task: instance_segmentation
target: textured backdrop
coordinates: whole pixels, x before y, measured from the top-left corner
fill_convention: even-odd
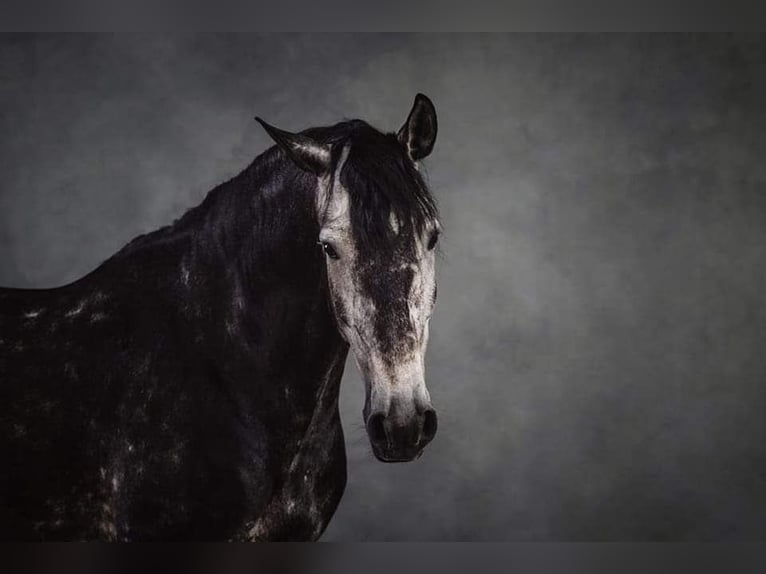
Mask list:
[[[351,363],[341,393],[349,457],[349,484],[324,540],[386,539],[565,540],[757,538],[766,529],[766,39],[720,36],[272,36],[232,36],[5,36],[0,44],[0,285],[49,288],[81,277],[134,236],[171,222],[217,183],[236,174],[271,142],[253,119],[254,114],[291,131],[357,116],[389,131],[400,127],[418,90],[433,98],[441,126],[434,154],[426,163],[445,227],[437,309],[433,320],[427,381],[440,415],[440,432],[421,460],[406,465],[384,465],[371,458],[361,423],[363,387]]]

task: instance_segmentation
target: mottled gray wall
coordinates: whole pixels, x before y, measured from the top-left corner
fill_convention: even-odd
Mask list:
[[[4,38],[0,50],[0,285],[45,287],[62,284],[86,273],[133,236],[170,222],[220,181],[235,174],[270,143],[253,119],[255,113],[288,130],[359,116],[386,130],[400,126],[418,90],[434,99],[440,118],[439,141],[427,166],[445,223],[438,303],[429,353],[429,387],[441,414],[439,435],[422,460],[407,465],[384,465],[371,459],[361,425],[362,385],[350,364],[341,396],[350,459],[348,491],[324,539],[668,539],[755,538],[766,532],[766,305],[766,40],[757,38],[662,36],[176,36]]]

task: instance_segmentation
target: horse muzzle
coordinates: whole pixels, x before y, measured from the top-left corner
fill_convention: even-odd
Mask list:
[[[433,440],[437,430],[437,417],[436,412],[432,407],[405,409],[393,402],[388,412],[378,411],[371,412],[367,418],[365,424],[373,452],[377,459],[383,462],[407,462],[418,458],[422,453],[425,446]]]

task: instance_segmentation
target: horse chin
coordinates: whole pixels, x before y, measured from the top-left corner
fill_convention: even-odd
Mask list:
[[[385,463],[400,463],[411,462],[420,458],[422,455],[425,449],[421,448],[414,450],[410,450],[399,452],[384,452],[380,449],[373,446],[371,449],[373,454],[378,461]]]

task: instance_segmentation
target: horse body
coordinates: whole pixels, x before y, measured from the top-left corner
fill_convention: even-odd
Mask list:
[[[345,484],[345,454],[337,400],[348,345],[338,335],[329,309],[314,237],[294,188],[302,175],[283,161],[291,176],[280,185],[260,180],[256,164],[218,190],[175,225],[136,240],[88,276],[66,287],[48,290],[0,290],[0,395],[2,403],[2,502],[4,537],[145,539],[202,538],[317,538],[333,513]],[[254,186],[261,190],[260,214],[272,218],[288,192],[292,209],[284,212],[277,230],[270,230],[268,253],[280,252],[276,260],[246,245],[259,218],[244,200]],[[224,227],[208,214],[227,209],[223,202],[238,204]]]
[[[382,460],[412,460],[435,434],[435,417],[421,378],[431,298],[433,257],[412,225],[389,241],[398,255],[351,257],[352,230],[348,219],[334,217],[331,227],[318,207],[331,191],[348,201],[351,192],[340,185],[341,161],[358,142],[378,142],[393,159],[388,169],[401,171],[420,194],[422,183],[409,163],[418,142],[408,130],[406,146],[359,121],[308,130],[317,140],[268,128],[278,145],[267,150],[239,175],[211,191],[204,200],[172,225],[135,239],[91,273],[65,287],[43,290],[0,289],[0,537],[6,539],[76,540],[83,539],[130,540],[218,539],[239,540],[314,540],[320,536],[338,505],[346,480],[345,448],[338,406],[339,386],[350,347],[368,382],[364,415],[374,452]],[[331,228],[336,234],[325,241],[346,241],[346,266],[335,265],[316,244]],[[371,299],[348,278],[363,263],[378,300]],[[366,327],[349,302],[370,299],[365,308],[376,328]],[[387,223],[394,208],[376,209],[361,222],[374,217]],[[415,282],[421,260],[428,256],[428,280]],[[405,197],[413,206],[427,205],[428,196]],[[384,277],[396,278],[386,290]],[[368,366],[365,354],[376,357]],[[411,291],[417,301],[408,306]],[[375,341],[388,336],[385,346]]]

